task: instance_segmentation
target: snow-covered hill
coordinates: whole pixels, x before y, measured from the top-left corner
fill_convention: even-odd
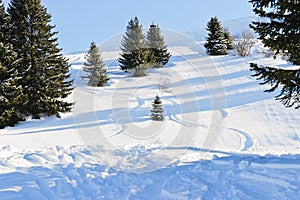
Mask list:
[[[84,53],[66,55],[72,64],[71,72],[77,86],[69,100],[76,102],[73,112],[62,116],[61,120],[51,117],[37,121],[31,120],[0,131],[0,199],[224,199],[296,199],[299,195],[300,155],[300,120],[299,111],[285,108],[273,99],[273,94],[262,93],[267,88],[250,76],[249,62],[278,65],[286,64],[286,60],[266,58],[258,45],[250,57],[243,58],[233,55],[212,57],[206,56],[201,45],[181,34],[168,30],[164,32],[166,41],[173,56],[168,66],[162,69],[149,70],[147,77],[133,78],[119,70],[117,59],[119,55],[118,46],[119,36],[113,37],[100,46],[111,80],[105,88],[93,88],[86,86],[87,82],[81,78],[83,74],[82,65],[84,61]],[[157,94],[161,95],[166,120],[162,122],[152,122],[149,116],[152,102]]]

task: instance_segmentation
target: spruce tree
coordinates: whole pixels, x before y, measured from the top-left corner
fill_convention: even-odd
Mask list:
[[[145,47],[144,42],[144,38],[142,26],[140,25],[138,17],[134,17],[136,18],[130,20],[129,22],[121,44],[121,48],[122,52],[120,56],[121,56],[118,60],[120,64],[121,70],[124,70],[125,72],[129,72],[133,71],[133,76],[144,76],[145,74],[145,70],[150,66],[146,65],[148,64],[148,56],[149,52]]]
[[[50,25],[51,19],[51,15],[47,13],[46,7],[42,6],[40,0],[11,0],[11,3],[9,4],[8,13],[10,17],[10,29],[9,40],[18,56],[17,70],[22,79],[17,82],[23,87],[23,93],[28,99],[24,101],[20,111],[26,115],[30,115],[34,118],[39,119],[41,114],[60,116],[59,112],[69,112],[71,109],[73,104],[63,100],[72,92],[72,85],[73,81],[69,80],[70,76],[69,71],[70,66],[66,58],[61,54],[61,50],[58,46],[57,38],[54,36],[58,33],[54,31],[53,32],[54,26]]]
[[[257,78],[258,80],[262,80],[264,81],[260,84],[270,84],[271,88],[267,90],[264,91],[267,92],[273,92],[280,87],[280,92],[279,94],[275,96],[275,99],[279,101],[284,105],[287,107],[294,107],[299,110],[300,106],[300,70],[294,70],[280,69],[272,67],[265,67],[257,65],[258,64],[251,63],[250,65],[251,71],[255,72],[252,76]]]
[[[162,105],[162,101],[161,101],[159,96],[158,95],[154,98],[156,99],[152,102],[152,107],[153,107],[151,111],[151,116],[152,120],[157,121],[163,121],[164,119],[163,113],[164,111]]]
[[[224,32],[224,36],[226,41],[226,46],[227,50],[231,50],[234,49],[233,40],[233,39],[228,29],[229,28],[223,28]]]
[[[147,37],[146,45],[147,47],[150,51],[152,58],[148,59],[148,61],[154,63],[154,68],[159,68],[165,66],[168,62],[171,56],[171,55],[168,51],[167,47],[165,44],[163,36],[161,35],[161,31],[158,25],[156,25],[153,23],[152,23],[147,33]]]
[[[22,104],[21,103],[21,99],[25,102],[26,98],[22,93],[22,87],[16,84],[20,78],[15,68],[16,62],[17,64],[17,59],[16,55],[13,51],[12,45],[8,43],[7,39],[9,27],[8,28],[9,20],[8,15],[6,14],[4,6],[1,0],[0,1],[0,82],[0,130],[6,126],[13,126],[19,121],[24,119],[18,110]]]
[[[203,47],[205,47],[208,54],[211,55],[226,55],[227,53],[227,43],[226,39],[224,35],[224,31],[221,25],[221,23],[217,17],[212,17],[208,23],[207,26],[206,30],[209,31],[208,35],[206,39],[207,40]]]
[[[109,79],[109,78],[106,72],[105,66],[102,59],[101,54],[98,47],[96,46],[95,42],[92,42],[90,46],[90,48],[85,58],[86,58],[86,62],[84,63],[85,67],[83,68],[85,72],[89,73],[86,75],[88,76],[84,76],[81,78],[88,78],[89,80],[88,84],[89,86],[98,87],[102,87],[106,84]]]
[[[269,21],[257,22],[253,22],[250,26],[255,32],[259,34],[259,38],[267,48],[268,47],[275,52],[275,58],[277,53],[283,53],[289,57],[289,61],[294,64],[300,65],[300,34],[299,30],[300,24],[300,0],[251,0],[249,1],[253,6],[253,10],[258,16],[269,19]],[[250,64],[251,71],[254,71],[253,76],[259,80],[263,80],[262,84],[268,84],[272,87],[264,92],[273,92],[280,87],[280,93],[274,97],[277,100],[287,107],[294,107],[299,110],[300,106],[300,69],[291,70],[261,66],[254,63]]]
[[[276,52],[276,54],[281,52],[285,54],[289,57],[289,61],[296,65],[300,65],[300,28],[299,30],[300,24],[300,0],[251,0],[248,2],[252,3],[254,13],[263,18],[268,18],[270,21],[257,22],[253,22],[250,26],[255,32],[259,34],[259,38],[263,43],[267,47],[269,47]]]

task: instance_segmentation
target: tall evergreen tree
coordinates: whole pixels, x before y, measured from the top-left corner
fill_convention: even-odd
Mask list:
[[[13,52],[12,45],[7,42],[7,37],[9,18],[5,11],[4,4],[3,6],[2,0],[0,0],[0,130],[6,126],[13,126],[19,121],[23,119],[22,115],[17,111],[21,105],[21,99],[26,100],[26,97],[22,95],[22,87],[17,85],[17,83],[20,78],[15,68],[17,62],[17,58],[15,53]]]
[[[250,65],[251,71],[252,71],[256,72],[252,76],[256,77],[258,80],[262,80],[264,81],[260,84],[270,84],[271,88],[267,90],[264,91],[267,92],[273,92],[280,87],[281,87],[280,92],[275,98],[277,100],[287,107],[294,107],[299,110],[300,106],[300,70],[292,70],[280,69],[269,67],[258,66],[257,64],[251,63]]]
[[[211,55],[226,55],[227,53],[227,43],[226,39],[224,35],[224,31],[222,27],[221,23],[217,17],[212,17],[208,23],[207,26],[206,30],[209,31],[208,35],[206,39],[207,40],[205,44],[204,45],[208,54]]]
[[[40,0],[11,0],[8,10],[11,19],[10,26],[10,37],[9,39],[13,46],[14,50],[17,54],[19,60],[17,64],[17,69],[18,73],[22,78],[19,82],[23,89],[23,94],[27,96],[28,100],[24,102],[20,111],[26,115],[30,115],[34,118],[39,119],[41,114],[52,115],[56,115],[58,118],[60,112],[67,112],[71,110],[73,104],[63,100],[72,92],[72,82],[70,79],[68,60],[60,53],[61,49],[58,47],[57,38],[54,36],[58,33],[53,31],[54,26],[50,25],[51,19],[51,15],[47,13],[46,7],[42,6]]]
[[[300,0],[251,0],[249,1],[253,6],[253,11],[260,17],[268,18],[270,21],[258,22],[253,22],[250,26],[255,32],[259,34],[259,39],[263,42],[265,46],[269,47],[276,52],[275,56],[279,53],[283,53],[289,57],[289,61],[296,65],[300,65],[300,28]],[[300,70],[291,70],[268,67],[260,66],[254,63],[250,64],[251,71],[254,71],[253,76],[259,80],[263,80],[262,84],[268,84],[272,87],[264,92],[273,92],[280,87],[280,93],[274,97],[275,99],[281,102],[287,107],[294,107],[299,110],[300,106]]]
[[[156,99],[152,102],[153,109],[152,107],[151,114],[151,116],[152,120],[157,121],[163,121],[164,119],[163,113],[164,111],[162,105],[162,101],[161,101],[159,96],[158,95],[154,98]]]
[[[88,84],[89,86],[98,87],[102,87],[106,84],[109,79],[109,78],[106,72],[105,66],[102,59],[101,54],[98,47],[96,46],[95,42],[92,42],[90,46],[90,48],[87,54],[86,55],[86,62],[84,63],[85,67],[83,68],[85,72],[89,73],[88,74],[87,76],[83,76],[83,78],[88,78],[89,80]]]
[[[269,47],[277,53],[275,54],[282,52],[289,57],[289,61],[296,65],[300,65],[300,27],[300,1],[298,0],[251,0],[248,2],[252,3],[254,13],[261,17],[270,19],[269,21],[257,22],[253,22],[250,26],[255,32],[259,34],[259,38],[263,43],[267,47]]]
[[[121,48],[122,52],[120,56],[121,56],[118,60],[120,64],[121,69],[125,71],[126,72],[132,71],[133,69],[133,76],[144,76],[145,74],[145,70],[150,66],[147,66],[148,62],[148,55],[149,53],[145,47],[144,42],[144,38],[142,26],[140,25],[138,17],[134,17],[136,18],[130,20],[129,22],[121,44]]]
[[[158,25],[156,25],[153,23],[152,23],[147,33],[147,39],[146,44],[147,48],[149,48],[151,55],[152,53],[153,58],[150,58],[149,61],[154,63],[154,66],[152,67],[158,68],[162,67],[167,64],[171,56],[171,55],[168,51],[167,47],[165,44],[163,36],[161,35],[161,31]]]

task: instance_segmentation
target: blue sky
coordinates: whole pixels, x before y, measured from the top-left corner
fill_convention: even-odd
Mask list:
[[[49,12],[52,16],[52,23],[56,25],[58,32],[59,42],[64,52],[85,49],[89,47],[91,41],[95,41],[98,44],[114,35],[125,31],[128,21],[135,16],[138,16],[143,26],[148,27],[153,21],[158,24],[161,28],[165,28],[183,32],[205,26],[209,19],[213,16],[217,16],[221,21],[225,21],[251,15],[253,15],[251,4],[246,0],[212,0],[208,1],[200,0],[143,0],[89,0],[83,1],[81,0],[42,0],[42,4],[46,6]],[[10,0],[3,0],[7,4]]]

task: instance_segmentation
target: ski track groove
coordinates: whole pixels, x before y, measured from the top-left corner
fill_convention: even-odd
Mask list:
[[[208,128],[209,126],[207,125],[185,121],[180,120],[176,115],[175,112],[180,113],[179,111],[181,110],[180,107],[180,105],[174,101],[169,99],[168,101],[171,102],[173,107],[175,107],[175,109],[173,109],[171,113],[168,115],[169,119],[181,125],[189,127],[197,127]]]
[[[239,136],[244,138],[245,142],[243,144],[244,148],[243,146],[243,150],[242,148],[241,151],[247,151],[253,147],[254,146],[254,142],[250,135],[245,132],[242,131],[234,128],[226,128],[226,129],[236,132]]]

